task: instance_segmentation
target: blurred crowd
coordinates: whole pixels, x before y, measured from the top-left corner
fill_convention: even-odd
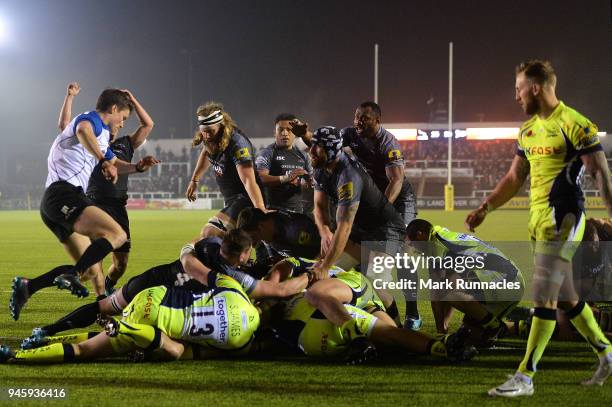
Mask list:
[[[453,141],[453,168],[472,168],[474,172],[473,190],[491,190],[507,171],[516,151],[516,140],[468,140],[460,138]],[[129,192],[144,193],[166,192],[176,197],[183,197],[189,177],[197,161],[199,150],[185,147],[178,153],[163,150],[158,146],[154,151],[148,150],[146,145],[135,152],[134,162],[147,155],[154,155],[163,162],[148,172],[141,174],[132,174],[129,179]],[[448,140],[444,138],[421,141],[400,141],[407,168],[447,168]],[[39,199],[44,189],[43,180],[34,175],[46,171],[46,162],[36,161],[16,168],[13,175],[25,181],[21,183],[0,183],[0,199],[22,199],[28,195],[33,199]],[[200,181],[200,192],[216,191],[217,187],[213,170],[208,170]],[[587,176],[583,181],[583,189],[588,190],[598,189],[593,180]],[[265,146],[254,142],[255,152]],[[527,182],[524,188],[529,186]]]

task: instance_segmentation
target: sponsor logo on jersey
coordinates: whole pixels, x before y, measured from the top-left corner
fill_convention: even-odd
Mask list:
[[[217,317],[219,325],[219,334],[218,343],[226,343],[227,339],[228,323],[226,312],[226,302],[224,297],[220,296],[217,297],[215,314]]]
[[[222,176],[223,174],[223,166],[216,164],[215,165],[214,163],[213,168],[215,172],[216,176]]]
[[[526,154],[531,155],[555,155],[560,154],[564,152],[564,148],[560,147],[546,146],[534,146],[530,147],[526,147],[524,151],[525,151]]]
[[[299,232],[298,240],[298,244],[302,245],[306,245],[310,243],[311,241],[311,235],[307,232],[300,231],[302,232]]]
[[[338,188],[338,199],[339,201],[350,200],[353,198],[354,193],[353,189],[353,185],[352,181],[342,185]]]
[[[144,308],[144,319],[149,319],[149,318],[151,314],[151,309],[153,302],[153,298],[152,296],[153,292],[152,288],[147,291],[147,295],[146,302]]]
[[[250,158],[250,153],[248,147],[244,147],[235,151],[234,156],[237,159],[241,159]]]
[[[397,149],[389,151],[388,155],[389,161],[393,161],[402,159],[402,155],[400,150]]]
[[[287,159],[283,156],[278,155],[275,159],[278,160],[284,160]]]

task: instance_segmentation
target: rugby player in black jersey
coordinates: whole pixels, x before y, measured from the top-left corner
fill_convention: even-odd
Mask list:
[[[302,200],[303,192],[308,191],[312,192],[311,181],[312,169],[307,152],[302,151],[295,145],[296,135],[293,131],[296,116],[289,113],[282,113],[275,118],[275,142],[264,148],[257,154],[256,163],[257,170],[262,182],[265,186],[268,206],[275,209],[281,208],[297,212],[304,213],[304,206]]]
[[[404,174],[404,159],[398,140],[381,125],[381,110],[378,103],[368,101],[360,104],[356,109],[353,123],[353,127],[348,127],[341,130],[343,146],[349,148],[352,153],[365,168],[375,184],[402,217],[406,226],[415,218],[417,214],[415,193],[410,183]],[[419,329],[422,324],[417,307],[416,298],[416,290],[405,290],[404,295],[406,299],[406,318],[403,325],[415,330]],[[408,279],[415,280],[416,274],[409,273],[397,276],[401,279]]]
[[[197,109],[199,128],[193,139],[193,147],[204,144],[186,192],[186,196],[189,201],[194,201],[197,197],[197,185],[204,172],[212,166],[216,176],[217,183],[225,201],[225,207],[209,220],[200,233],[202,237],[215,236],[222,236],[228,230],[234,228],[236,221],[241,210],[247,207],[256,207],[266,211],[261,189],[260,180],[254,168],[253,148],[251,142],[240,130],[229,114],[220,103],[209,102]]]
[[[367,241],[369,246],[364,257],[366,263],[361,265],[363,274],[366,274],[371,258],[378,255],[393,255],[399,251],[405,236],[405,225],[399,214],[387,200],[363,167],[354,158],[342,152],[342,141],[339,131],[333,127],[322,127],[313,134],[310,153],[314,169],[315,202],[314,215],[321,238],[321,260],[312,268],[315,280],[328,278],[328,270],[337,263],[344,252],[352,257],[354,261],[353,265],[339,264],[342,268],[347,269],[360,263],[362,258],[361,244]],[[336,229],[332,233],[329,211],[330,203],[337,205],[336,218]],[[397,313],[390,307],[392,300],[388,294],[379,293],[394,318]]]

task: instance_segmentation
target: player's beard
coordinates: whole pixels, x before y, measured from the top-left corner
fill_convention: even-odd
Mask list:
[[[528,115],[534,115],[538,113],[540,109],[536,99],[532,97],[526,102],[525,109],[525,113]]]

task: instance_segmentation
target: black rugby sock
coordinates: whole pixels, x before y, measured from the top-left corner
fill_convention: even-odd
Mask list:
[[[55,268],[48,272],[33,279],[29,279],[27,287],[28,287],[28,292],[30,296],[39,290],[44,288],[53,286],[54,279],[60,275],[69,272],[74,268],[70,265],[63,265]]]
[[[113,250],[113,246],[106,238],[100,238],[93,241],[76,263],[74,267],[75,271],[79,273],[83,272],[96,263],[97,263],[103,259]]]
[[[63,317],[54,323],[43,327],[42,329],[45,330],[48,336],[56,335],[54,334],[74,328],[83,328],[87,327],[95,322],[98,314],[100,313],[99,302],[96,302],[84,305],[78,308],[69,314]]]

